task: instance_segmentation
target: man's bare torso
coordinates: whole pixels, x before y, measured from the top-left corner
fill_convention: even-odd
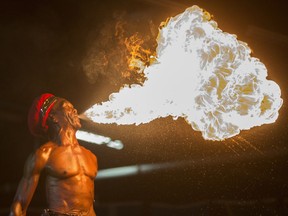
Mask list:
[[[97,160],[95,155],[90,152],[90,151],[79,145],[67,145],[59,146],[50,142],[40,148],[43,154],[49,154],[45,168],[47,172],[46,187],[49,209],[56,212],[67,213],[81,213],[84,215],[95,215],[93,208],[94,194],[94,182],[97,172]]]

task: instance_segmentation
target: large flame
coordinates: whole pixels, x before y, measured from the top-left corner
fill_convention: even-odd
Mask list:
[[[229,34],[218,28],[216,22],[212,20],[210,14],[195,6],[187,9],[181,14],[161,24],[157,40],[158,44],[154,61],[143,70],[147,80],[141,85],[125,86],[117,92],[110,95],[109,101],[94,105],[85,112],[88,118],[98,123],[135,124],[147,123],[157,118],[170,116],[174,118],[183,117],[191,125],[194,130],[201,131],[204,138],[211,140],[222,140],[239,134],[240,130],[247,129],[264,124],[273,123],[277,119],[279,110],[282,104],[280,87],[275,82],[266,79],[267,75],[267,68],[257,58],[251,57],[251,51],[247,44],[238,40],[235,35]]]

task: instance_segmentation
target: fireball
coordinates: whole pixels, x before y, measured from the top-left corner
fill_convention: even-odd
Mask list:
[[[129,60],[130,67],[135,61],[135,68],[140,68],[146,78],[142,85],[123,86],[118,92],[110,95],[109,101],[94,105],[85,112],[86,117],[97,123],[138,124],[147,123],[157,118],[171,116],[175,119],[179,117],[184,118],[193,129],[201,132],[205,140],[223,140],[239,134],[241,130],[247,130],[253,127],[275,122],[278,117],[278,112],[282,104],[280,87],[273,80],[267,80],[267,70],[264,64],[258,59],[251,56],[251,50],[247,44],[237,39],[236,35],[230,34],[222,31],[211,17],[210,14],[197,6],[192,6],[180,14],[161,23],[157,40],[158,45],[154,56],[150,56],[151,61],[150,65],[138,61]]]

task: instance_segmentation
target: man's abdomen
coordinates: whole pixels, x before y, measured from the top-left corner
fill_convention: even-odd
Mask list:
[[[47,200],[49,209],[56,212],[67,213],[80,213],[80,212],[84,215],[95,215],[93,208],[94,196],[94,179],[91,179],[90,177],[83,174],[79,174],[71,177],[65,178],[56,178],[52,176],[47,176],[46,182],[46,186]]]

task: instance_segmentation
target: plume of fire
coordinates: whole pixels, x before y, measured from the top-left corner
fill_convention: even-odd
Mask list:
[[[282,104],[280,87],[273,81],[267,79],[267,68],[257,58],[251,57],[251,51],[247,44],[241,41],[237,40],[236,36],[222,31],[208,13],[197,6],[192,6],[180,14],[161,23],[157,40],[158,44],[155,55],[149,66],[145,62],[148,58],[149,52],[144,59],[137,54],[142,47],[137,45],[131,47],[131,59],[128,64],[144,73],[146,80],[142,85],[123,86],[118,93],[111,94],[109,100],[100,104],[96,104],[86,111],[85,115],[93,121],[99,123],[136,124],[147,123],[157,118],[170,116],[174,118],[183,117],[196,131],[201,131],[204,138],[210,140],[223,140],[239,134],[241,130],[246,130],[256,126],[275,122],[278,116],[278,112]]]

